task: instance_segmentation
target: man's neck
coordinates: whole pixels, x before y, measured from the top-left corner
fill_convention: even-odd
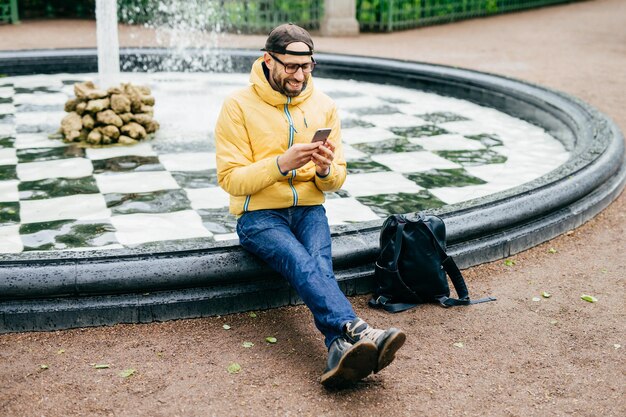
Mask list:
[[[262,62],[262,68],[266,79],[272,88],[273,89],[278,92],[282,94],[283,94],[273,81],[272,76],[271,78],[269,69],[265,63],[266,62]]]

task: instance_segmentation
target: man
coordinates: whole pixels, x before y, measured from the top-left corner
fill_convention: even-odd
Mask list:
[[[262,259],[286,278],[312,312],[316,326],[323,335],[329,352],[327,367],[321,378],[321,383],[328,387],[348,385],[388,366],[407,337],[402,331],[392,328],[385,331],[372,328],[356,316],[351,305],[337,285],[332,266],[330,230],[323,205],[324,193],[338,190],[346,178],[346,164],[343,158],[339,120],[335,104],[329,97],[315,89],[311,75],[315,65],[312,40],[307,30],[292,24],[284,24],[275,28],[267,39],[263,55],[253,64],[250,77],[251,85],[226,99],[215,129],[218,183],[230,196],[230,212],[238,216],[237,231],[242,246]],[[325,142],[312,142],[315,131],[320,128],[331,128],[331,134]]]

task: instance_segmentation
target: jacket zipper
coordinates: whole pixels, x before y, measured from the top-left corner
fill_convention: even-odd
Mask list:
[[[287,102],[284,106],[284,111],[287,117],[289,124],[289,141],[288,148],[292,147],[294,140],[294,132],[296,132],[290,112],[288,107],[291,101],[291,97],[287,97]],[[292,172],[292,177],[288,181],[292,191],[293,197],[293,207],[297,206],[298,200],[298,195],[295,188],[293,184],[293,179],[296,178],[296,168]]]

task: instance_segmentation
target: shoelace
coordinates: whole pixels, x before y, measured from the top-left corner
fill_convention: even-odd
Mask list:
[[[384,330],[378,329],[373,328],[363,321],[361,320],[357,320],[352,323],[349,323],[346,327],[346,332],[351,337],[356,340],[361,340],[366,337],[376,343],[379,337],[383,335]],[[359,332],[356,332],[356,329],[364,324],[365,328]]]

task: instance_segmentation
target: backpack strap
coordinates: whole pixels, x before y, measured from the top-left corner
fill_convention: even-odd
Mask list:
[[[444,296],[438,298],[439,303],[444,307],[458,306],[482,303],[492,301],[496,301],[496,297],[487,297],[475,300],[470,300],[469,293],[464,279],[461,272],[452,257],[448,256],[435,235],[428,225],[424,222],[425,229],[427,230],[434,241],[441,257],[443,258],[442,265],[443,269],[445,270],[453,284],[456,292],[459,298],[457,299]]]
[[[390,299],[382,295],[381,295],[376,298],[371,298],[368,302],[368,306],[375,308],[382,308],[388,312],[395,313],[407,310],[415,307],[419,304],[409,303],[394,303],[390,302],[389,303]]]
[[[452,257],[448,256],[443,250],[440,245],[438,241],[435,239],[437,242],[437,246],[443,258],[442,266],[450,278],[458,295],[459,299],[465,299],[469,300],[469,292],[466,285],[465,281],[460,270],[456,264]]]

